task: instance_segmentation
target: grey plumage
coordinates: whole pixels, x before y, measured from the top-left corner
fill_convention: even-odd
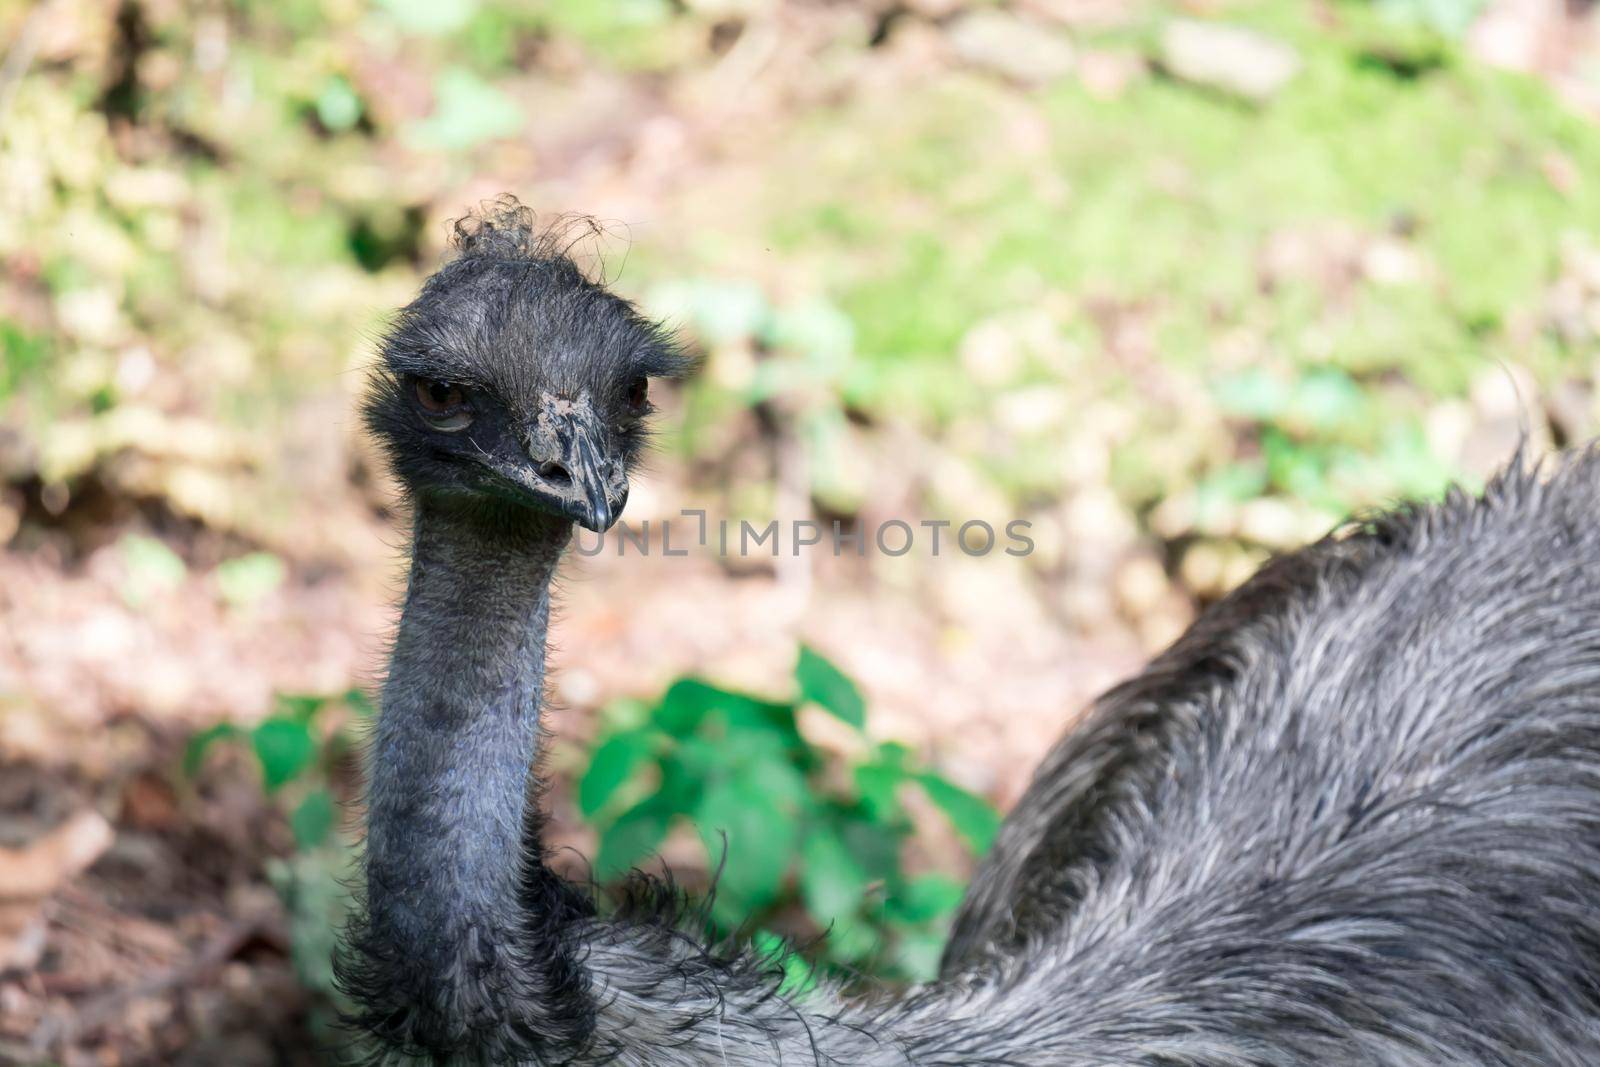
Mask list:
[[[366,903],[338,963],[377,1061],[453,1064],[1044,1064],[1257,1065],[1592,1064],[1600,1061],[1600,457],[1575,454],[1541,475],[1516,464],[1482,495],[1372,518],[1274,563],[1211,611],[1143,674],[1108,694],[1046,760],[963,902],[940,982],[905,993],[848,1000],[826,987],[800,1000],[780,995],[773,961],[697,942],[671,890],[640,880],[621,913],[602,919],[591,897],[550,872],[540,847],[537,760],[550,580],[574,520],[602,528],[614,516],[642,430],[637,380],[682,366],[670,344],[629,306],[585,280],[511,203],[466,224],[457,257],[430,281],[389,338],[367,412],[415,504],[412,574],[372,755]]]

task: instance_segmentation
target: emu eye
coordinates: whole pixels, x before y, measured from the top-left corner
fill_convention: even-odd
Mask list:
[[[637,414],[643,412],[648,399],[648,379],[642,376],[633,380],[629,385],[626,396],[626,402],[631,412]]]
[[[462,387],[434,379],[416,378],[413,384],[413,390],[418,404],[427,420],[435,429],[446,432],[456,432],[465,429],[472,423],[473,415],[467,404],[466,392]]]

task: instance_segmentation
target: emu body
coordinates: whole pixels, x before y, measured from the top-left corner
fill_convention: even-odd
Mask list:
[[[1586,452],[1539,478],[1518,465],[1477,498],[1406,510],[1346,530],[1271,565],[1211,611],[1144,673],[1107,695],[1045,761],[964,901],[939,982],[901,994],[848,999],[828,988],[789,998],[771,960],[699,943],[670,892],[641,880],[628,907],[609,918],[548,868],[540,842],[539,716],[552,577],[574,521],[602,529],[616,512],[638,444],[642,376],[671,372],[679,361],[658,332],[536,237],[528,215],[510,204],[463,227],[457,258],[433,278],[390,336],[367,412],[414,504],[411,577],[372,754],[365,904],[338,963],[378,1062],[455,1064],[1236,1065],[1600,1064],[1600,458]]]

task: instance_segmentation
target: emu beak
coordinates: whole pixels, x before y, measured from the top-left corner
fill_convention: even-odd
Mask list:
[[[612,526],[625,500],[626,489],[622,498],[613,509],[610,497],[610,480],[608,466],[600,457],[599,450],[586,435],[579,435],[573,445],[574,463],[572,469],[575,494],[567,514],[582,526],[596,533],[603,533]]]
[[[535,495],[539,502],[592,531],[602,534],[613,525],[627,500],[627,480],[616,462],[608,457],[600,420],[584,405],[553,405],[530,430],[528,455],[533,465]]]

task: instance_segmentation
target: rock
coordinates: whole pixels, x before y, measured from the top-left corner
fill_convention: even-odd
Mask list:
[[[1413,246],[1406,242],[1389,236],[1372,241],[1364,250],[1361,257],[1361,272],[1367,279],[1380,286],[1397,286],[1415,284],[1423,280],[1427,274],[1426,265]]]
[[[1132,82],[1146,74],[1146,64],[1142,57],[1133,52],[1096,50],[1085,53],[1079,63],[1079,78],[1087,92],[1097,99],[1112,100],[1121,96]]]
[[[905,0],[903,8],[922,18],[937,20],[949,17],[965,5],[966,0]]]
[[[1152,553],[1144,552],[1131,555],[1119,564],[1113,577],[1113,586],[1119,607],[1127,617],[1137,620],[1156,613],[1164,604],[1172,590],[1171,584],[1161,563]]]
[[[950,45],[958,57],[971,65],[991,71],[1018,82],[1037,85],[1054,81],[1072,72],[1075,64],[1075,50],[1069,39],[1058,31],[1018,16],[995,10],[980,10],[963,15],[951,23],[947,31]]]
[[[1293,505],[1283,499],[1272,497],[1262,497],[1245,502],[1239,508],[1238,531],[1241,536],[1250,541],[1273,548],[1286,549],[1298,546],[1302,527]]]
[[[696,15],[706,20],[745,19],[759,15],[775,5],[768,0],[687,0],[686,7]]]
[[[1566,5],[1559,0],[1492,0],[1470,27],[1462,26],[1441,27],[1449,31],[1468,30],[1466,37],[1467,49],[1478,58],[1493,66],[1530,73],[1540,70],[1542,60],[1561,49],[1563,35],[1569,32]]]
[[[1038,435],[1062,425],[1071,419],[1072,411],[1072,398],[1066,389],[1052,385],[1031,385],[1006,392],[995,399],[993,409],[997,423],[1011,433],[1023,435]]]
[[[1570,156],[1558,151],[1549,151],[1540,158],[1540,170],[1553,189],[1565,197],[1571,197],[1578,189],[1582,180],[1582,174],[1578,166]]]
[[[990,318],[980,322],[966,333],[961,340],[959,350],[962,366],[974,383],[987,386],[1000,386],[1013,381],[1023,371],[1025,356],[1015,332],[1008,323],[999,318]]]
[[[1566,441],[1583,441],[1593,436],[1599,422],[1595,389],[1592,381],[1579,378],[1568,378],[1554,383],[1549,389],[1545,404],[1549,420]],[[0,538],[4,533],[4,512],[0,509]]]
[[[1198,596],[1207,597],[1217,596],[1223,591],[1225,570],[1227,561],[1219,542],[1201,540],[1192,544],[1184,553],[1179,566],[1179,576],[1186,587]]]
[[[1538,414],[1531,408],[1540,391],[1539,382],[1525,366],[1514,364],[1497,364],[1479,373],[1470,386],[1470,400],[1483,421],[1498,419],[1532,421]]]
[[[1138,5],[1129,4],[1124,0],[1021,0],[1020,7],[1043,19],[1077,28],[1105,29],[1125,27],[1136,23],[1140,14]]]
[[[1166,73],[1177,79],[1259,103],[1272,99],[1298,72],[1302,64],[1299,53],[1289,45],[1253,30],[1223,24],[1188,20],[1173,20],[1164,28],[1159,47],[1160,65]]]

